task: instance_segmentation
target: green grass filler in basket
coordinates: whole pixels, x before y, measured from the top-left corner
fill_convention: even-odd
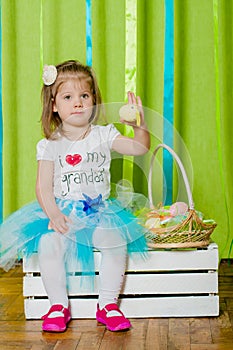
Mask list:
[[[152,157],[151,162],[148,183],[148,191],[151,210],[145,214],[144,220],[144,224],[148,231],[146,235],[148,242],[148,246],[154,248],[190,248],[203,247],[208,245],[210,241],[210,236],[217,225],[214,220],[205,220],[202,213],[195,210],[191,192],[189,184],[185,170],[181,161],[177,155],[169,146],[160,143],[155,150]],[[155,156],[160,148],[166,149],[175,159],[181,171],[184,181],[189,201],[189,205],[183,202],[177,202],[169,206],[164,206],[160,205],[157,207],[154,206],[152,196],[152,169]]]

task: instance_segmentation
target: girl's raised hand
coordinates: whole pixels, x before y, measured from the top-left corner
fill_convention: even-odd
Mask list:
[[[136,97],[134,93],[129,91],[128,94],[128,103],[121,107],[119,111],[120,119],[121,122],[134,128],[134,133],[133,137],[126,136],[121,134],[115,138],[112,145],[112,149],[117,152],[121,154],[136,156],[145,154],[149,150],[150,146],[150,136],[145,122],[143,109],[142,104],[140,97]]]
[[[128,104],[132,104],[136,106],[139,112],[140,116],[140,126],[144,124],[144,112],[143,110],[141,98],[138,96],[136,97],[134,93],[130,91],[127,94],[128,100]],[[136,125],[136,122],[126,122],[125,120],[125,123],[129,125],[134,126]]]

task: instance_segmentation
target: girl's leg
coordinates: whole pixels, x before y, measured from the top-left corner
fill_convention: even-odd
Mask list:
[[[126,261],[126,243],[117,230],[103,229],[98,228],[94,233],[93,238],[93,243],[96,248],[100,250],[101,254],[101,262],[99,272],[99,298],[96,315],[98,321],[106,325],[107,329],[111,331],[118,331],[128,329],[132,326],[130,322],[119,309],[117,305],[117,301],[122,284],[125,271]]]
[[[49,299],[51,305],[58,304],[62,304],[66,309],[68,306],[68,300],[66,284],[66,275],[64,259],[65,249],[64,240],[62,235],[56,232],[52,232],[42,236],[39,243],[38,253],[40,270],[43,283]]]
[[[101,262],[99,272],[99,305],[100,309],[104,308],[108,304],[117,303],[118,298],[122,285],[126,266],[126,262],[127,250],[126,243],[119,233],[116,229],[105,229],[97,228],[93,235],[93,243],[96,248],[101,251]]]

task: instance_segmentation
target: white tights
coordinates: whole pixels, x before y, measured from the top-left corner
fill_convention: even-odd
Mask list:
[[[116,230],[108,229],[103,229],[97,228],[93,235],[93,244],[101,253],[101,261],[99,271],[99,298],[98,302],[101,309],[106,305],[110,303],[116,303],[122,284],[125,271],[126,261],[126,245],[123,239]],[[65,241],[63,235],[55,232],[52,232],[41,237],[39,245],[38,253],[40,270],[44,286],[51,304],[61,304],[65,307],[68,307],[67,285],[64,259],[65,251]]]

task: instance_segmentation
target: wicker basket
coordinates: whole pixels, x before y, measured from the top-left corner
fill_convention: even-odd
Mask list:
[[[191,248],[204,247],[208,245],[210,241],[210,236],[217,225],[216,223],[204,223],[197,215],[195,210],[191,191],[187,176],[183,165],[180,159],[174,151],[168,146],[164,144],[159,144],[153,153],[151,161],[148,182],[148,191],[150,206],[153,210],[155,208],[153,203],[152,192],[152,170],[155,157],[159,149],[162,148],[166,149],[175,159],[181,171],[184,180],[185,186],[187,192],[189,204],[189,209],[187,218],[182,222],[176,225],[169,227],[151,228],[147,236],[148,240],[148,246],[152,248]]]

